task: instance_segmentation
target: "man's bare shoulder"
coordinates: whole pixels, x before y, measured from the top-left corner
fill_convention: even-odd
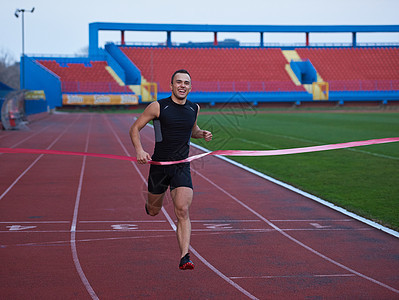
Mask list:
[[[144,114],[148,116],[154,117],[158,117],[159,115],[160,110],[160,106],[158,102],[156,101],[151,103],[150,103],[146,108],[143,113]]]

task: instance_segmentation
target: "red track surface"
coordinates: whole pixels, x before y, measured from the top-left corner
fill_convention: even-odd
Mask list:
[[[179,255],[175,234],[172,228],[175,219],[170,198],[166,199],[163,213],[155,218],[147,216],[144,211],[144,196],[148,166],[139,166],[131,162],[89,157],[21,154],[0,154],[0,161],[0,299],[248,299],[399,299],[399,239],[350,218],[218,158],[210,157],[192,163],[195,196],[191,210],[193,229],[191,254],[196,266],[195,271],[182,271],[178,269]],[[103,153],[122,155],[135,155],[127,132],[134,118],[130,115],[56,114],[30,124],[30,131],[0,132],[0,147],[30,148]],[[144,128],[142,142],[148,150],[152,149],[152,128]]]

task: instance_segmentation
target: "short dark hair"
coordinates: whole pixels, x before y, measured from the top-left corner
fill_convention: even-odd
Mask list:
[[[180,70],[175,71],[172,76],[171,78],[171,82],[173,85],[173,80],[176,74],[181,73],[188,74],[191,80],[191,76],[190,74],[187,70],[183,69],[178,69]]]

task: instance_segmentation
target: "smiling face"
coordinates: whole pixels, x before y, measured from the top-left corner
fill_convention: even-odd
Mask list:
[[[185,73],[176,73],[171,84],[172,98],[173,99],[179,101],[185,101],[188,94],[191,90],[191,79],[189,75]]]

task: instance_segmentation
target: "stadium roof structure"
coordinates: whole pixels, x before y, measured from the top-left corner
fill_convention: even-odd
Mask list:
[[[360,32],[399,32],[399,25],[220,25],[198,24],[167,24],[145,23],[124,23],[102,22],[89,23],[89,55],[97,55],[99,51],[98,45],[99,39],[99,31],[121,31],[121,36],[122,44],[124,44],[124,31],[149,31],[166,32],[167,36],[166,46],[172,46],[171,35],[172,32],[213,32],[215,37],[214,44],[217,45],[217,32],[238,32],[243,33],[245,32],[252,33],[256,32],[260,34],[260,45],[263,46],[263,33],[267,32],[272,33],[306,33],[306,45],[309,45],[309,33],[352,33],[352,46],[356,46],[356,34]]]

